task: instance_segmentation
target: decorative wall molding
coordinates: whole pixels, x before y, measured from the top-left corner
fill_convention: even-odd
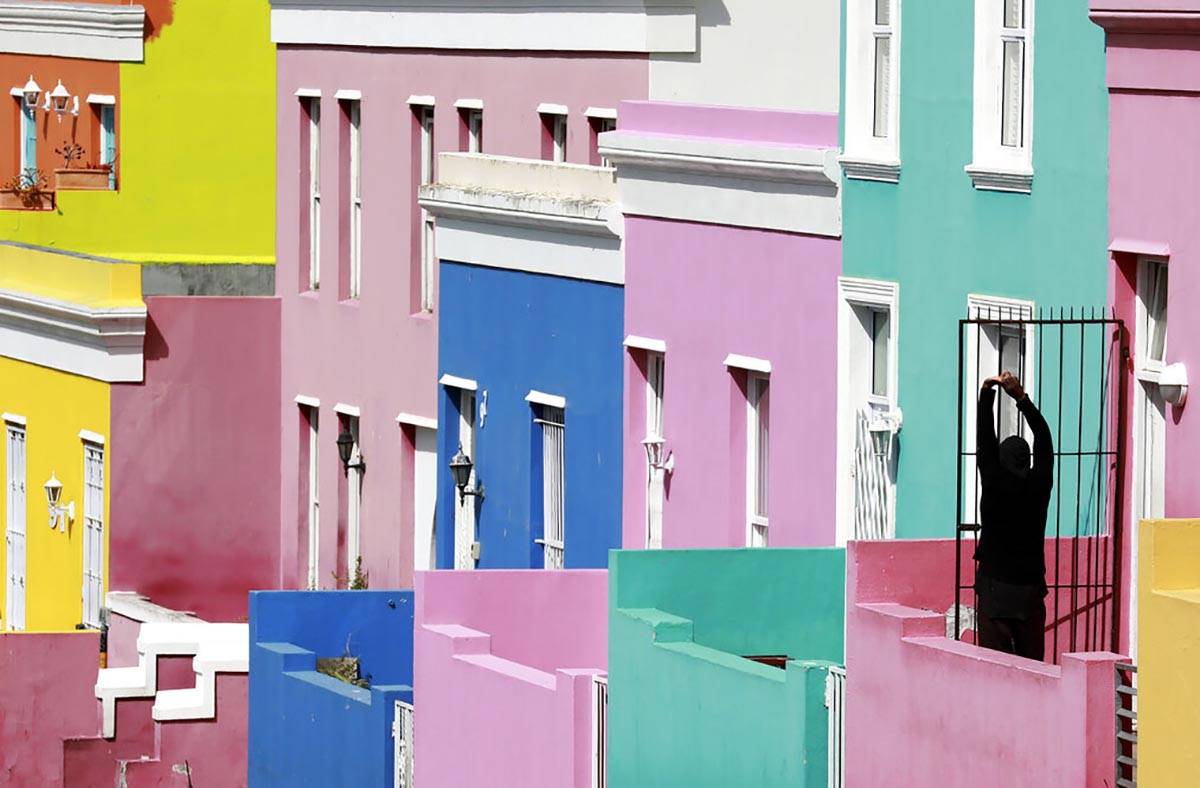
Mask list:
[[[975,188],[979,190],[1004,191],[1018,193],[1031,193],[1033,175],[1032,171],[1022,172],[972,165],[963,168],[970,177]]]
[[[1200,8],[1189,10],[1164,10],[1128,8],[1097,8],[1098,3],[1093,2],[1093,7],[1089,14],[1091,21],[1110,33],[1190,34],[1200,33]],[[1128,7],[1136,4],[1125,2]]]
[[[147,312],[145,307],[97,308],[45,298],[8,290],[0,290],[0,347],[6,357],[108,382],[140,382],[143,378],[143,347]]]
[[[489,6],[476,0],[271,0],[271,40],[277,44],[408,48],[656,53],[694,53],[698,47],[695,0],[678,0],[667,6],[650,0],[511,0]]]
[[[795,146],[684,136],[638,133],[618,130],[600,135],[600,151],[617,170],[622,209],[627,214],[838,237],[841,233],[840,178],[836,148]]]
[[[838,160],[846,177],[851,179],[862,180],[868,180],[892,183],[899,183],[901,166],[899,161],[889,162],[843,156]]]
[[[145,10],[141,5],[112,5],[84,2],[69,3],[23,2],[0,0],[0,52],[122,62],[142,62],[144,55]]]

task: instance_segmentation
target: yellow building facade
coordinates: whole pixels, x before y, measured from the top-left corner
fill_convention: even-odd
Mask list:
[[[1200,520],[1142,521],[1139,536],[1138,625],[1138,784],[1163,788],[1189,788],[1196,785],[1200,769],[1200,750],[1195,746],[1200,737]]]

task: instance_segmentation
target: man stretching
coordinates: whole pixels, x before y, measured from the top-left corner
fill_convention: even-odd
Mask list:
[[[1039,660],[1044,658],[1046,595],[1044,544],[1047,511],[1053,483],[1054,448],[1050,431],[1044,419],[1024,391],[1018,378],[1008,371],[984,381],[980,394],[977,421],[977,461],[982,483],[980,510],[981,531],[976,550],[977,633],[980,646]],[[995,432],[994,399],[997,384],[1014,400],[1034,435],[1032,466],[1029,445],[1021,436],[1013,435],[998,444]]]

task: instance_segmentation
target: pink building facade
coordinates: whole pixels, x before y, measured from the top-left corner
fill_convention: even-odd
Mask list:
[[[837,293],[841,259],[839,177],[836,162],[838,120],[836,115],[629,102],[622,105],[619,131],[604,137],[601,150],[616,164],[626,227],[626,379],[623,547],[827,546],[835,542],[835,454],[837,413]]]

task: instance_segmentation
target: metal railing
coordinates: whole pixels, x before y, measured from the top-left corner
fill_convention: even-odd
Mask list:
[[[414,788],[414,749],[413,745],[414,725],[414,706],[402,701],[396,701],[393,725],[394,755],[394,788]]]
[[[593,740],[592,755],[592,788],[607,788],[607,754],[608,732],[607,720],[608,710],[608,684],[606,675],[595,674],[593,678],[592,729]]]
[[[828,756],[828,788],[845,788],[845,724],[846,672],[844,667],[830,666],[826,679],[825,704],[828,710],[828,742],[827,746]]]
[[[1135,788],[1137,783],[1137,689],[1136,684],[1137,666],[1126,663],[1119,663],[1115,665],[1116,716],[1115,785],[1119,788]]]

